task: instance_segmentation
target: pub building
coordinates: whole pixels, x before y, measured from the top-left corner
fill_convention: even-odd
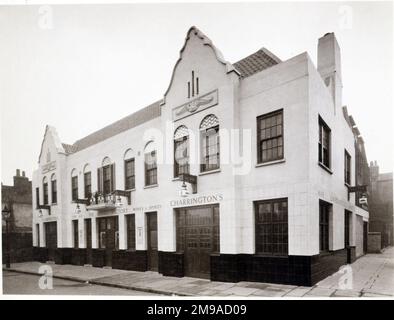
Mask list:
[[[363,254],[368,220],[364,185],[356,185],[356,149],[360,134],[352,118],[341,104],[342,88],[340,50],[333,32],[318,39],[317,69],[305,51],[283,62],[264,47],[234,64],[226,61],[210,39],[194,26],[188,32],[178,60],[175,64],[167,90],[162,99],[69,145],[61,142],[55,128],[47,125],[43,139],[38,167],[33,176],[33,241],[35,248],[35,259],[60,264],[88,265],[140,271],[153,270],[167,276],[205,278],[218,281],[251,281],[306,285],[312,285]],[[239,153],[243,164],[233,160],[227,147],[231,139]],[[233,132],[242,132],[238,140]],[[154,132],[166,133],[164,138]]]

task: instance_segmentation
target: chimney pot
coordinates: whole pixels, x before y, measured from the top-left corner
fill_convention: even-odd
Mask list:
[[[25,171],[22,171],[22,177],[25,177]]]
[[[16,169],[16,176],[19,177],[20,175],[20,169]]]

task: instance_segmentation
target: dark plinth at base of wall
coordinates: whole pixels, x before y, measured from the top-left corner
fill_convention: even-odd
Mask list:
[[[71,264],[76,265],[83,266],[85,263],[86,265],[86,256],[87,254],[86,249],[82,248],[73,248],[71,251]]]
[[[44,247],[33,247],[33,260],[36,261],[45,263],[48,259],[48,249]]]
[[[117,269],[129,270],[138,271],[147,271],[147,251],[141,250],[134,251],[130,250],[117,250],[112,252],[112,268]]]
[[[211,255],[211,281],[236,282],[242,281],[261,282],[287,284],[303,286],[311,286],[335,272],[343,265],[347,264],[347,250],[345,249],[314,256],[292,256],[282,257],[266,256],[243,254],[215,254]]]
[[[72,258],[72,248],[57,248],[56,250],[55,248],[54,260],[56,264],[64,265],[65,264],[71,264]]]
[[[354,246],[350,246],[346,248],[347,252],[347,263],[350,264],[356,261],[357,257],[356,256],[356,247]]]
[[[92,266],[95,267],[103,267],[105,264],[105,249],[92,249]]]
[[[183,277],[184,275],[184,254],[179,252],[169,252],[159,251],[159,268],[158,272],[166,276]]]

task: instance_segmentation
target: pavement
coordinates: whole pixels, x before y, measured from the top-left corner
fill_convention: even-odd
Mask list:
[[[54,278],[102,286],[163,295],[190,296],[215,296],[224,297],[228,296],[249,297],[303,297],[307,298],[320,297],[344,297],[348,298],[361,297],[367,297],[394,298],[394,247],[390,247],[379,254],[368,254],[360,258],[350,265],[345,265],[337,272],[321,281],[312,287],[305,287],[267,283],[249,282],[242,282],[234,283],[213,281],[202,279],[186,277],[180,278],[168,277],[152,271],[142,272],[68,265],[45,264],[37,262],[16,263],[11,265],[11,269],[2,269],[9,271],[33,275],[41,275],[40,268],[45,265],[50,266]]]

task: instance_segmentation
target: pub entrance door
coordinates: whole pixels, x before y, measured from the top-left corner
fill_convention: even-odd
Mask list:
[[[119,249],[118,242],[119,235],[118,230],[118,216],[113,216],[109,217],[97,218],[98,227],[99,241],[99,249],[105,249],[105,260],[104,262],[105,266],[112,266],[112,251]]]
[[[184,268],[185,276],[204,278],[210,278],[210,255],[215,252],[220,252],[219,246],[220,242],[219,229],[219,205],[213,205],[209,206],[203,206],[177,209],[176,216],[176,226],[177,252],[184,252]]]
[[[157,212],[151,212],[146,214],[147,220],[147,243],[148,251],[147,249],[148,257],[148,270],[154,271],[158,271],[158,246],[157,223]]]
[[[86,264],[91,265],[92,263],[92,235],[91,220],[92,219],[89,218],[85,219],[85,228],[86,246]]]
[[[57,248],[57,222],[46,222],[45,225],[45,242],[46,246],[48,249],[48,260],[50,261],[54,261],[55,259],[55,252]]]

